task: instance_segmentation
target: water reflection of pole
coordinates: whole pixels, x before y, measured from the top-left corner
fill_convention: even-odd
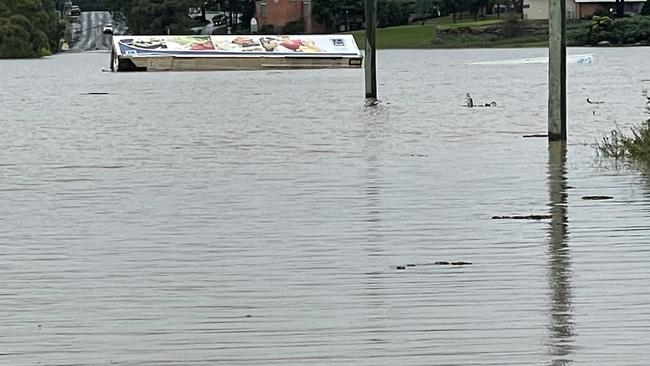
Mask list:
[[[368,234],[364,247],[367,254],[368,269],[365,273],[365,288],[362,293],[365,300],[365,322],[368,329],[374,329],[365,333],[368,338],[364,340],[369,344],[381,345],[385,341],[386,333],[381,331],[385,325],[385,318],[392,305],[387,293],[391,286],[388,282],[385,270],[370,270],[378,267],[377,263],[383,263],[387,245],[385,235],[386,229],[385,224],[382,220],[382,194],[386,187],[382,173],[384,165],[384,151],[383,147],[384,129],[387,115],[381,106],[376,106],[368,109],[366,128],[365,148],[364,148],[366,167],[365,181],[363,192],[365,204],[362,212],[363,222],[363,230]]]
[[[571,361],[571,356],[573,337],[572,314],[571,273],[568,240],[566,157],[566,143],[562,141],[549,141],[548,171],[551,221],[549,229],[549,239],[550,243],[548,268],[549,276],[550,297],[549,301],[550,321],[549,357],[552,361],[551,365],[568,365]]]

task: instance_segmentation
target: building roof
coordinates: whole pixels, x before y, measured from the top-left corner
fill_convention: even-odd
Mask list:
[[[616,0],[575,0],[576,3],[616,3]],[[624,0],[625,3],[631,3],[646,2],[646,0]]]

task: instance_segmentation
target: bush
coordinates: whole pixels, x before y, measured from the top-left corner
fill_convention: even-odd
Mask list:
[[[598,143],[596,145],[597,151],[603,156],[616,159],[628,163],[641,163],[646,168],[650,167],[650,119],[638,126],[631,128],[629,137],[618,128],[613,130]]]
[[[602,6],[597,6],[597,7],[593,13],[593,16],[604,17],[609,17],[611,16],[611,12],[610,14],[609,10]]]
[[[33,26],[32,22],[26,17],[20,14],[15,14],[7,18],[0,18],[0,58],[29,58],[45,56],[51,54],[51,49],[50,40],[45,32],[39,28]]]
[[[33,49],[30,39],[31,38],[29,32],[21,27],[8,21],[3,21],[3,18],[0,18],[0,58],[28,58],[35,57],[36,55]]]
[[[503,18],[502,28],[502,32],[505,37],[514,37],[522,35],[523,31],[523,26],[522,28],[520,17],[515,12],[511,12],[506,14]]]
[[[291,35],[292,34],[303,34],[305,31],[306,27],[304,22],[301,18],[300,20],[286,23],[284,27],[282,29],[282,33]]]
[[[597,45],[600,41],[609,41],[612,21],[608,16],[592,16],[592,22],[589,34],[589,43],[593,45]]]
[[[270,35],[276,34],[275,33],[275,29],[273,25],[269,24],[264,24],[260,29],[259,34]]]
[[[410,12],[408,8],[409,5],[395,0],[378,0],[377,5],[377,27],[382,28],[408,24]]]
[[[645,16],[650,15],[650,0],[646,0],[640,13],[640,14]]]
[[[590,30],[590,26],[584,26],[571,29],[567,29],[567,46],[581,46],[589,44]]]
[[[611,43],[620,45],[624,44],[645,43],[650,42],[650,17],[641,16],[637,16],[625,18],[612,19],[608,17],[593,16],[589,36],[588,44],[596,45],[602,41],[607,41]]]

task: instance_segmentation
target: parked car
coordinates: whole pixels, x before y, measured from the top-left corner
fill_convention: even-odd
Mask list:
[[[224,14],[218,14],[211,18],[214,25],[215,26],[221,25],[226,23],[226,18]]]
[[[112,23],[106,23],[102,28],[102,32],[105,34],[113,34],[113,27]]]
[[[191,19],[196,20],[201,20],[203,17],[202,12],[200,8],[190,8],[190,12],[189,15]]]
[[[80,16],[81,12],[80,6],[74,5],[72,7],[71,5],[70,15],[73,16]]]

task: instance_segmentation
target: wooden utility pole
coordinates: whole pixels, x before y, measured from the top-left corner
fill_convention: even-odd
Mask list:
[[[567,140],[566,111],[566,5],[565,0],[549,0],[549,64],[548,87],[548,136],[550,141]]]
[[[365,89],[366,99],[372,102],[376,102],[377,96],[376,59],[376,29],[377,7],[377,0],[365,0],[365,32],[366,36],[364,64],[365,74]]]

